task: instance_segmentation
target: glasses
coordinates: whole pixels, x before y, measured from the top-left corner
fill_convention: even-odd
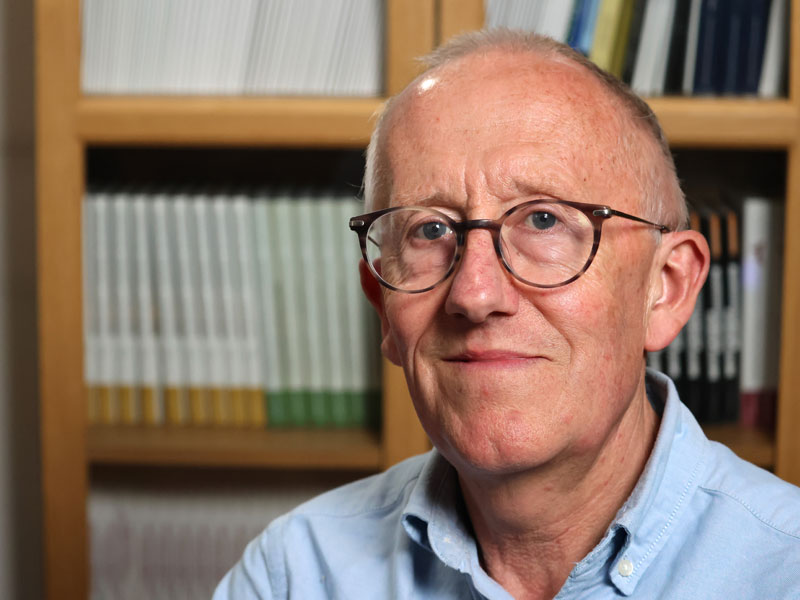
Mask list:
[[[467,231],[484,228],[491,233],[495,250],[505,269],[521,282],[537,288],[554,288],[568,284],[580,277],[591,265],[599,246],[603,222],[614,216],[631,220],[657,229],[661,233],[671,232],[670,228],[605,206],[567,201],[539,199],[526,202],[513,207],[496,220],[484,219],[457,221],[439,210],[423,207],[397,207],[380,210],[351,218],[348,226],[358,234],[363,258],[378,281],[391,290],[408,293],[419,293],[427,291],[444,281],[453,273],[463,253]]]

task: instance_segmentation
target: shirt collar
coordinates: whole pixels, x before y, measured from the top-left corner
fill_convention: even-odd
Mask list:
[[[648,394],[656,407],[663,405],[663,414],[655,444],[642,475],[629,498],[618,512],[607,533],[597,547],[574,568],[568,581],[579,585],[578,579],[593,577],[601,565],[609,564],[609,578],[621,593],[630,596],[646,570],[664,546],[688,504],[688,500],[697,488],[705,458],[707,441],[701,429],[689,412],[681,403],[672,381],[663,374],[647,369]],[[445,564],[459,571],[472,574],[484,573],[478,562],[477,547],[466,513],[455,469],[435,449],[430,452],[406,505],[402,518],[403,527],[412,540],[433,553]],[[620,566],[623,561],[632,566],[632,570]]]
[[[611,530],[621,528],[626,534],[625,542],[611,568],[610,578],[620,592],[630,596],[646,570],[664,546],[687,508],[689,500],[697,488],[706,458],[707,439],[692,415],[680,401],[673,383],[666,375],[647,369],[648,387],[657,399],[663,399],[664,407],[661,423],[654,447],[642,475],[628,500],[621,508],[612,524]],[[625,576],[619,566],[622,560],[630,561],[633,570]]]

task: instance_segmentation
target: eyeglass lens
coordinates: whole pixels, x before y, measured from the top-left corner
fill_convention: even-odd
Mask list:
[[[508,267],[520,279],[532,285],[551,286],[564,283],[582,271],[590,258],[594,241],[594,228],[591,221],[583,212],[571,206],[557,203],[539,202],[523,206],[506,217],[500,230],[501,252]],[[411,207],[384,214],[373,222],[367,234],[367,256],[370,264],[378,276],[391,286],[404,291],[420,291],[436,285],[448,275],[456,256],[458,243],[453,221],[443,214],[433,209]]]

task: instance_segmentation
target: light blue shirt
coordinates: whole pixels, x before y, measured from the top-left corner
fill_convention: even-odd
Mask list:
[[[765,599],[800,598],[800,490],[740,459],[722,445],[709,441],[679,398],[671,381],[659,373],[647,372],[650,400],[663,414],[655,446],[639,482],[595,549],[575,566],[556,598],[592,598]],[[512,598],[480,565],[476,541],[469,526],[454,469],[435,451],[406,461],[380,474],[323,494],[276,520],[246,548],[243,558],[222,580],[213,599],[292,598],[303,600],[417,598],[427,599]]]

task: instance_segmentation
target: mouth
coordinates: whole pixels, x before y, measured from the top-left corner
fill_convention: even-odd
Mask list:
[[[526,353],[522,353],[517,351],[501,350],[486,350],[482,351],[469,351],[449,356],[444,358],[445,362],[468,367],[486,367],[499,368],[508,367],[512,368],[527,365],[534,361],[542,359],[543,357]]]

